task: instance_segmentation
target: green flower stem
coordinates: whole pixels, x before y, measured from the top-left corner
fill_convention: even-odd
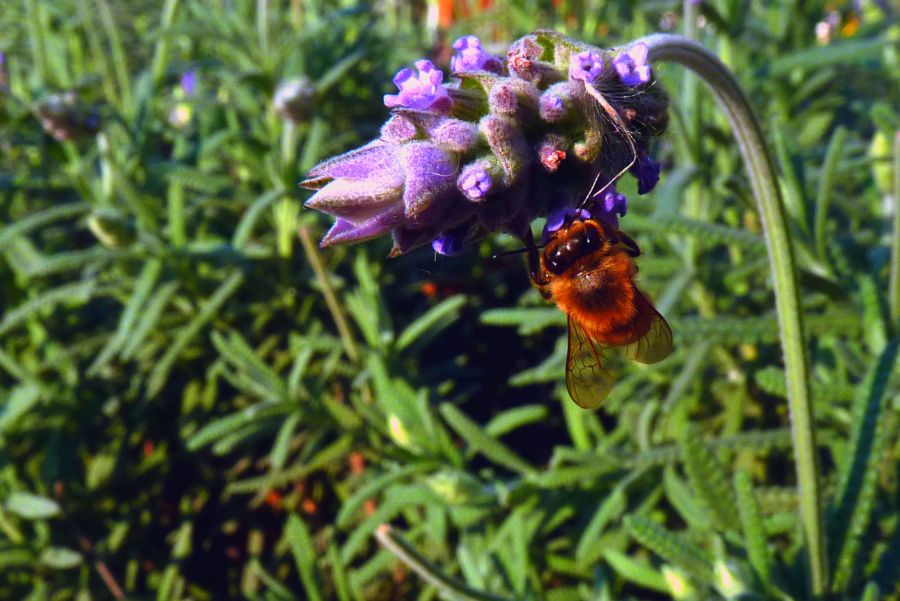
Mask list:
[[[502,597],[476,590],[459,580],[443,573],[431,562],[420,554],[414,547],[387,524],[383,524],[376,530],[376,537],[381,545],[414,571],[427,582],[443,593],[450,599],[458,600],[489,601],[507,601]]]
[[[668,34],[655,34],[634,41],[648,45],[650,62],[672,61],[683,65],[698,75],[714,93],[731,124],[747,169],[763,227],[773,278],[777,313],[787,381],[787,398],[791,417],[792,435],[799,490],[801,518],[809,560],[811,590],[814,596],[822,596],[827,586],[825,543],[821,525],[821,509],[815,433],[809,387],[808,365],[795,262],[773,160],[765,144],[759,123],[735,76],[713,53],[697,43],[680,36]]]
[[[306,226],[301,224],[298,228],[299,237],[305,253],[313,270],[326,302],[328,308],[334,320],[347,355],[353,363],[357,363],[360,358],[360,354],[349,325],[333,288],[328,278],[321,255]]]

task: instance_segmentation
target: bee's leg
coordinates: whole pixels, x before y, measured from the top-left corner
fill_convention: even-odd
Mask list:
[[[529,274],[534,285],[541,289],[543,295],[543,288],[550,282],[544,276],[541,269],[539,253],[534,241],[530,228],[523,238],[527,251]]]

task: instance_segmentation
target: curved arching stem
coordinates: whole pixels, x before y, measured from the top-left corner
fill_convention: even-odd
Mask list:
[[[711,52],[699,44],[681,36],[668,34],[654,34],[634,41],[648,45],[650,62],[670,61],[681,64],[699,76],[715,95],[731,124],[749,175],[764,233],[774,285],[777,315],[784,358],[794,455],[798,481],[801,518],[809,560],[811,592],[816,597],[823,595],[827,586],[827,576],[825,543],[821,525],[821,509],[815,429],[810,395],[808,362],[801,310],[796,266],[773,160],[766,146],[759,123],[734,74]]]

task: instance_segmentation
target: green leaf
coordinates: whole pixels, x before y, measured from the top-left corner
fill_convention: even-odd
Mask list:
[[[535,469],[508,447],[487,434],[474,422],[454,406],[444,402],[440,407],[441,414],[448,423],[474,450],[479,452],[492,461],[513,471],[526,475],[536,475]]]
[[[399,352],[416,343],[421,346],[434,338],[441,332],[455,323],[459,318],[460,311],[467,301],[465,295],[456,295],[443,300],[409,325],[397,338],[395,347]]]
[[[11,428],[15,426],[16,422],[29,412],[37,403],[40,398],[40,389],[35,385],[28,384],[19,386],[13,389],[7,398],[4,404],[0,405],[0,433],[5,433]]]
[[[313,601],[321,601],[322,597],[320,586],[320,577],[316,564],[317,555],[305,523],[295,514],[293,514],[288,518],[285,533],[308,600]]]
[[[23,518],[32,520],[52,518],[58,516],[61,512],[60,506],[53,500],[46,497],[23,492],[13,492],[8,498],[6,502],[6,509],[11,512]]]
[[[240,272],[234,272],[225,281],[200,307],[196,315],[179,332],[172,341],[167,350],[154,367],[147,380],[147,398],[153,398],[160,392],[167,380],[170,372],[181,353],[206,324],[215,316],[228,299],[238,290],[244,279]]]
[[[53,569],[70,569],[80,566],[83,560],[82,555],[76,551],[62,547],[48,547],[42,551],[38,561],[42,564]]]
[[[832,584],[832,592],[845,591],[854,576],[867,529],[872,518],[882,457],[889,442],[886,433],[888,420],[883,416],[887,399],[888,382],[894,367],[900,342],[894,340],[888,344],[868,375],[854,402],[852,413],[853,430],[849,447],[846,454],[849,458],[841,470],[834,512],[830,520],[833,548],[836,552],[834,563],[834,578]]]
[[[733,490],[723,467],[693,429],[687,429],[682,440],[684,466],[694,492],[706,507],[718,528],[723,532],[734,528],[734,518],[738,513]]]
[[[679,566],[705,584],[711,584],[713,576],[711,558],[699,548],[674,534],[658,524],[643,516],[633,514],[628,516],[624,520],[625,526],[635,539],[668,562]]]
[[[785,75],[795,69],[813,70],[825,66],[833,66],[841,64],[867,61],[878,56],[889,43],[888,38],[881,38],[841,41],[824,46],[801,50],[789,53],[769,62],[769,71],[771,75],[778,76]]]
[[[767,539],[759,506],[754,495],[753,487],[749,475],[743,471],[736,471],[734,478],[734,486],[739,517],[744,537],[744,543],[750,562],[760,581],[767,587],[772,587],[771,574],[771,558]]]
[[[640,586],[668,595],[670,590],[662,574],[651,566],[630,557],[613,549],[606,549],[603,555],[606,562],[623,578]]]

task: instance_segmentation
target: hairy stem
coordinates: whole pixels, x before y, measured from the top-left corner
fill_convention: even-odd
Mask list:
[[[635,41],[649,46],[649,57],[652,62],[669,61],[681,64],[697,74],[714,93],[731,124],[747,169],[763,228],[773,277],[777,313],[787,381],[787,397],[791,419],[793,446],[799,489],[801,518],[809,560],[811,592],[815,596],[822,596],[827,586],[825,543],[821,525],[821,509],[815,433],[809,387],[808,364],[800,305],[796,266],[773,160],[764,140],[759,123],[735,76],[714,54],[699,44],[681,36],[666,34],[654,34]]]

